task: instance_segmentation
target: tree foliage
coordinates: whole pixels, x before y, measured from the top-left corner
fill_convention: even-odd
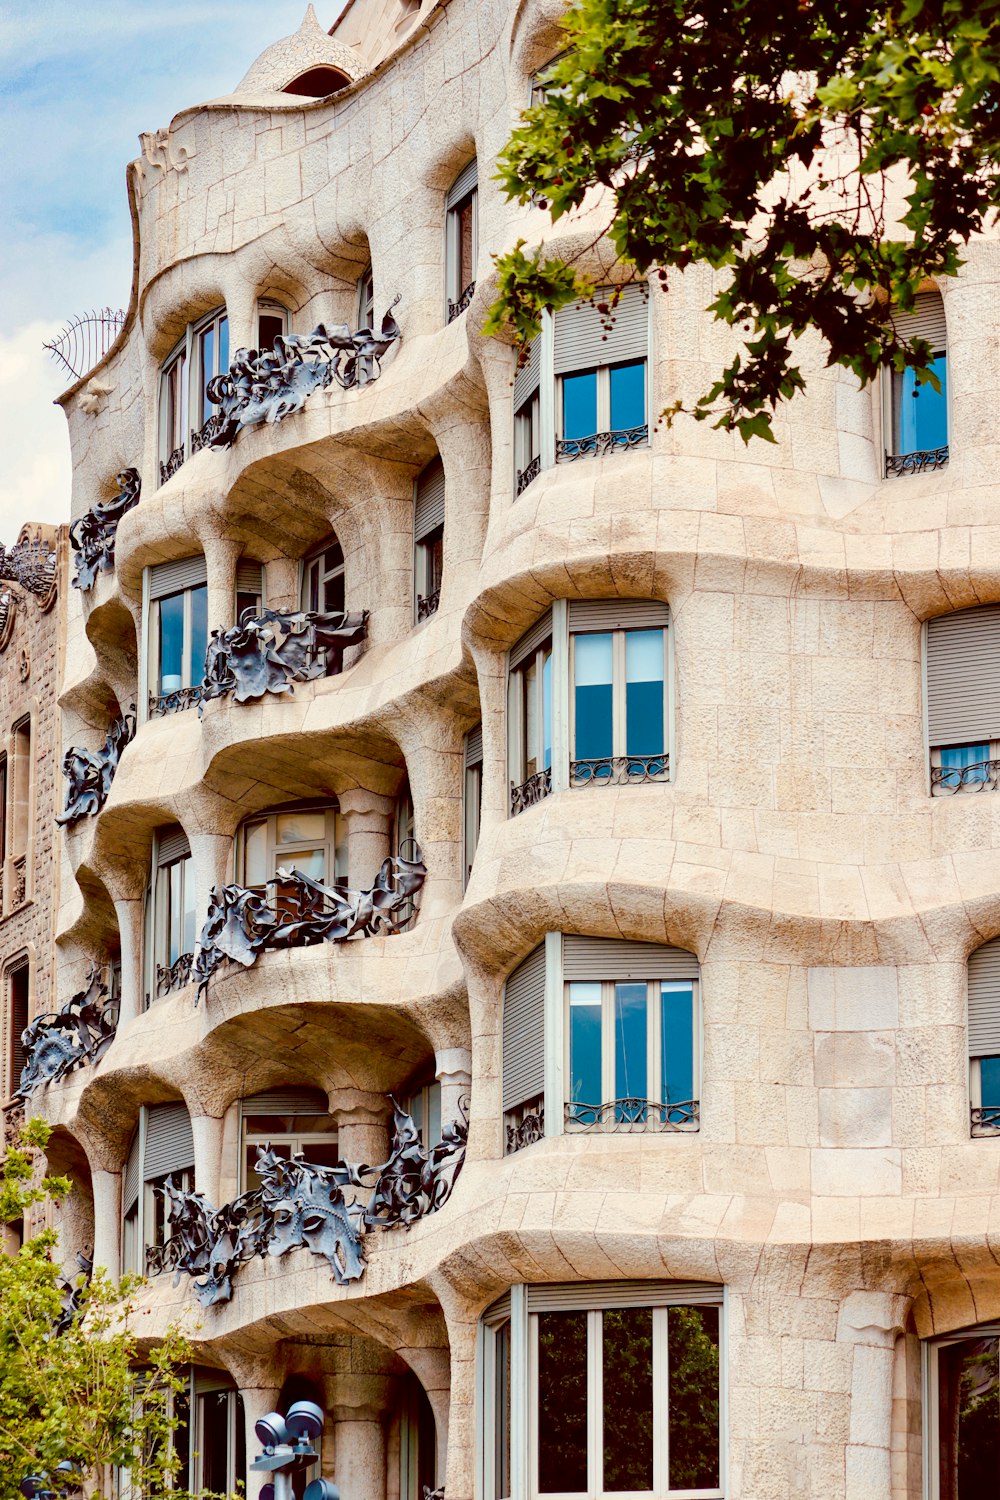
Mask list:
[[[117,1288],[100,1269],[80,1295],[79,1310],[63,1333],[53,1331],[64,1305],[60,1268],[54,1258],[58,1232],[47,1228],[24,1242],[17,1254],[0,1254],[0,1500],[20,1500],[19,1482],[29,1473],[49,1477],[61,1462],[71,1464],[70,1487],[87,1479],[87,1491],[99,1497],[106,1492],[112,1466],[121,1468],[131,1480],[134,1494],[158,1495],[171,1486],[179,1500],[186,1498],[176,1479],[179,1462],[169,1438],[175,1426],[172,1398],[187,1388],[185,1367],[192,1354],[184,1338],[174,1330],[153,1350],[141,1351],[134,1327],[137,1278],[125,1278]],[[0,1219],[6,1226],[24,1218],[30,1209],[58,1205],[71,1189],[68,1180],[51,1176],[38,1182],[34,1166],[51,1133],[45,1122],[34,1120],[23,1128],[19,1144],[7,1150],[0,1171]]]
[[[741,349],[692,409],[694,417],[749,437],[769,437],[774,408],[806,386],[795,344],[808,329],[817,328],[826,341],[829,362],[870,381],[882,365],[912,369],[936,386],[927,341],[904,342],[892,325],[891,307],[911,310],[922,281],[956,274],[962,244],[981,231],[999,202],[1000,112],[1000,4],[985,0],[888,0],[878,4],[815,0],[572,0],[564,18],[567,51],[543,71],[543,97],[528,110],[499,158],[499,178],[508,198],[542,205],[556,222],[601,188],[608,206],[606,230],[623,265],[640,273],[654,272],[668,289],[670,273],[701,262],[720,274],[709,312],[741,333]],[[485,331],[511,328],[522,345],[539,330],[541,312],[589,294],[594,285],[573,263],[521,243],[498,260],[499,288]]]

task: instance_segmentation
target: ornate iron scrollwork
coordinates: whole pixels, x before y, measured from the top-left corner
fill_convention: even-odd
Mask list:
[[[68,1331],[80,1312],[93,1275],[93,1260],[80,1250],[76,1254],[76,1259],[79,1270],[74,1275],[57,1279],[56,1286],[60,1293],[61,1301],[61,1310],[52,1325],[52,1333],[57,1337]]]
[[[168,994],[184,988],[192,979],[194,959],[194,953],[182,953],[171,965],[156,964],[156,998],[162,998]]]
[[[970,1111],[971,1125],[971,1136],[976,1137],[995,1136],[1000,1134],[1000,1107],[980,1107],[972,1106]]]
[[[243,611],[238,624],[226,630],[213,630],[207,649],[204,680],[199,690],[201,703],[232,693],[237,704],[259,699],[270,693],[294,692],[294,683],[315,680],[327,673],[331,657],[338,670],[344,649],[366,638],[368,613],[325,613],[266,609],[257,615],[250,609]]]
[[[668,1131],[698,1124],[700,1116],[699,1100],[688,1100],[675,1103],[633,1097],[623,1097],[599,1104],[591,1104],[573,1101],[565,1103],[565,1122],[577,1130],[593,1129],[605,1132],[626,1131]]]
[[[551,793],[552,787],[551,767],[535,774],[519,785],[511,783],[510,792],[510,812],[512,816],[538,804]]]
[[[63,756],[62,769],[69,782],[65,809],[55,820],[60,825],[70,825],[83,816],[99,812],[106,802],[122,753],[135,734],[136,724],[134,704],[129,711],[112,722],[107,734],[104,747],[96,751],[81,747],[70,747]]]
[[[114,568],[115,544],[117,527],[122,517],[139,503],[141,488],[140,476],[136,468],[126,468],[117,474],[118,493],[108,501],[100,502],[69,526],[69,538],[75,557],[75,571],[72,581],[74,587],[86,592],[92,587],[99,571],[112,572]]]
[[[923,450],[900,455],[885,454],[885,477],[901,477],[906,475],[936,472],[947,466],[949,459],[949,446],[945,445],[932,450]]]
[[[618,756],[595,759],[570,761],[570,787],[590,785],[623,785],[665,780],[668,774],[669,758],[667,753],[653,756]]]
[[[179,470],[185,461],[186,455],[185,447],[183,443],[169,454],[166,460],[160,462],[159,467],[160,484],[162,485]]]
[[[301,410],[314,391],[326,389],[335,383],[346,391],[363,386],[379,378],[381,357],[400,339],[401,330],[392,313],[402,294],[397,294],[383,318],[379,334],[365,327],[352,334],[348,325],[319,326],[308,334],[278,334],[272,351],[237,350],[228,372],[216,376],[206,384],[207,399],[220,408],[218,429],[204,443],[211,447],[229,447],[241,432],[265,422],[276,423]]]
[[[417,597],[417,622],[419,623],[431,617],[439,607],[441,591],[440,587],[429,595]]]
[[[326,1258],[338,1285],[359,1281],[367,1267],[363,1239],[368,1229],[406,1228],[442,1207],[449,1198],[464,1161],[468,1135],[467,1100],[460,1101],[461,1117],[445,1126],[439,1144],[425,1150],[411,1116],[392,1099],[395,1131],[388,1161],[377,1167],[344,1163],[336,1167],[312,1165],[298,1155],[287,1161],[267,1147],[259,1147],[256,1170],[262,1184],[216,1211],[201,1194],[176,1188],[169,1177],[162,1190],[169,1236],[164,1244],[146,1249],[146,1270],[152,1276],[170,1270],[196,1278],[194,1289],[204,1307],[228,1301],[232,1296],[233,1280],[241,1265],[258,1256],[280,1256],[300,1246]],[[348,1202],[343,1189],[353,1187],[369,1190],[369,1203]]]
[[[73,996],[59,1011],[36,1017],[22,1033],[21,1040],[25,1061],[14,1098],[24,1100],[45,1083],[59,1079],[79,1065],[99,1061],[113,1040],[117,1026],[117,1001],[109,1001],[107,984],[102,980],[100,966],[94,965],[87,976],[87,988]]]
[[[544,1138],[544,1098],[540,1096],[508,1114],[505,1119],[505,1154],[512,1154],[531,1145]]]
[[[203,692],[201,683],[193,686],[181,688],[162,694],[150,694],[148,701],[148,717],[164,716],[184,711],[190,707],[201,703]]]
[[[962,767],[931,767],[931,795],[942,795],[968,791],[997,790],[1000,785],[1000,760],[988,760]]]
[[[280,869],[269,885],[280,889],[280,911],[270,905],[262,893],[236,884],[215,887],[211,892],[208,913],[201,932],[194,968],[200,1000],[216,970],[226,961],[250,968],[261,951],[311,945],[322,941],[338,943],[353,938],[400,931],[413,916],[413,899],[424,883],[426,867],[418,852],[412,861],[397,856],[385,860],[373,887],[365,891],[343,891],[323,885],[294,869]]]
[[[472,281],[462,292],[456,302],[449,299],[448,304],[448,319],[449,323],[461,315],[470,306],[476,287],[476,282]]]
[[[593,434],[581,438],[556,440],[556,462],[571,461],[581,457],[600,457],[616,452],[628,451],[648,442],[648,423],[631,428]]]
[[[517,473],[516,488],[516,497],[520,496],[539,474],[541,465],[540,456],[536,456],[525,468]]]
[[[43,537],[40,529],[33,530],[26,526],[22,530],[17,542],[9,550],[0,543],[0,579],[16,583],[28,593],[43,601],[51,599],[57,579],[57,554],[53,545]]]

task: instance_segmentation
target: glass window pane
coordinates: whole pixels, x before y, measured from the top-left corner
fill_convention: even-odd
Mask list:
[[[572,1118],[588,1123],[594,1123],[597,1109],[603,1101],[601,1054],[601,1037],[602,1015],[601,984],[597,982],[574,982],[569,985],[569,1033],[570,1073],[568,1099],[574,1107],[570,1113]]]
[[[544,658],[542,673],[543,709],[543,765],[545,769],[550,769],[552,764],[552,693],[551,650],[547,650]]]
[[[239,621],[247,610],[253,616],[258,616],[261,604],[260,594],[238,591],[236,597],[235,620]]]
[[[983,1108],[1000,1108],[1000,1056],[980,1058],[981,1102]]]
[[[694,1026],[693,987],[688,983],[663,983],[661,987],[661,1097],[668,1106],[689,1102],[694,1098],[693,1054],[694,1038]],[[673,1118],[669,1108],[664,1112],[667,1119]]]
[[[284,333],[285,321],[284,316],[271,312],[260,312],[258,319],[258,351],[273,351],[275,339]]]
[[[719,1308],[671,1307],[668,1312],[669,1414],[669,1488],[678,1490],[718,1487],[719,1481]]]
[[[290,850],[284,852],[279,847],[275,852],[275,871],[280,867],[287,869],[294,869],[313,880],[321,881],[325,880],[325,847],[321,848]]]
[[[183,626],[184,594],[178,594],[159,600],[159,677],[158,692],[169,693],[183,687]]]
[[[976,1500],[996,1493],[1000,1471],[1000,1411],[998,1371],[998,1350],[1000,1339],[994,1336],[966,1339],[940,1349],[938,1355],[939,1429],[939,1500]]]
[[[459,278],[458,293],[463,292],[473,282],[475,274],[475,249],[473,241],[473,199],[471,196],[457,208],[459,252]]]
[[[582,1493],[587,1491],[587,1314],[583,1312],[543,1313],[537,1315],[538,1347],[538,1400],[537,1417],[538,1493]]]
[[[342,613],[345,608],[345,588],[344,573],[340,572],[324,580],[323,591],[323,610],[328,613]]]
[[[506,1500],[510,1493],[510,1324],[506,1322],[494,1330],[494,1493],[498,1500]]]
[[[524,726],[524,778],[528,779],[538,771],[537,750],[538,732],[537,713],[537,658],[532,658],[520,672],[523,695],[522,713]]]
[[[562,435],[564,439],[576,439],[592,435],[597,432],[597,375],[595,370],[580,374],[564,376],[562,382]]]
[[[221,1391],[198,1396],[199,1416],[198,1432],[200,1443],[200,1487],[216,1494],[225,1494],[229,1491],[228,1474],[228,1420],[229,1392]]]
[[[176,862],[168,867],[169,891],[169,920],[168,963],[174,963],[183,950],[180,946],[183,928],[183,860]]]
[[[278,815],[275,820],[276,829],[275,838],[276,844],[280,845],[326,839],[326,814],[322,811],[304,811]]]
[[[190,674],[188,681],[191,685],[200,684],[204,677],[208,635],[207,618],[207,586],[202,585],[190,590],[191,616]]]
[[[177,365],[176,432],[176,439],[175,446],[179,446],[184,443],[187,435],[189,420],[189,390],[187,357],[186,352],[179,357]]]
[[[947,420],[947,362],[945,354],[939,354],[932,362],[930,368],[940,381],[941,389],[937,393],[928,382],[919,386],[912,370],[907,370],[894,376],[894,386],[897,453],[903,454],[934,449],[948,443]]]
[[[645,360],[613,367],[609,371],[610,387],[610,407],[611,429],[618,431],[640,426],[646,422],[645,403]]]
[[[612,680],[613,638],[610,632],[590,635],[576,635],[573,639],[574,654],[575,728],[574,759],[599,759],[613,755],[613,693]]]
[[[176,1487],[182,1489],[188,1486],[190,1478],[189,1472],[190,1454],[190,1406],[188,1389],[173,1396],[173,1412],[178,1424],[174,1430],[171,1439],[174,1450],[180,1461],[180,1466],[174,1483]]]
[[[647,986],[645,982],[628,982],[615,984],[614,1003],[615,1058],[615,1096],[618,1100],[647,1098]],[[616,1109],[616,1118],[634,1118],[634,1111]]]
[[[988,773],[987,763],[990,758],[990,747],[988,743],[981,744],[943,747],[939,750],[942,773],[941,784],[946,787],[958,787],[962,785],[971,785],[986,781]]]
[[[602,1315],[603,1333],[603,1492],[651,1491],[653,1487],[653,1316],[650,1308],[606,1310]]]
[[[662,630],[628,631],[625,637],[626,667],[626,754],[640,756],[661,756],[665,749],[663,676],[664,672],[664,643]]]
[[[219,355],[217,372],[226,372],[229,368],[229,328],[227,316],[223,315],[219,323]]]
[[[183,912],[183,928],[181,938],[182,952],[193,953],[196,939],[197,913],[195,907],[195,883],[193,877],[193,865],[191,859],[185,859],[178,864],[181,871]]]
[[[244,834],[244,883],[249,886],[262,886],[268,878],[267,859],[267,826],[264,820],[246,826]]]
[[[215,356],[215,328],[211,326],[203,331],[200,337],[200,354],[202,378],[202,407],[199,425],[203,424],[213,413],[214,409],[205,392],[206,385],[216,372],[214,360]]]

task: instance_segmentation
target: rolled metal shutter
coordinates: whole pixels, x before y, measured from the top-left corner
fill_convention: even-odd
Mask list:
[[[894,307],[892,317],[897,333],[908,340],[919,337],[926,340],[934,352],[945,352],[947,345],[946,320],[943,299],[938,291],[917,294],[915,301],[915,310],[910,314]]]
[[[240,559],[237,564],[236,573],[236,590],[243,593],[262,594],[263,590],[263,569],[261,563],[248,559]]]
[[[927,696],[929,741],[931,746],[980,742],[1000,738],[1000,606],[985,606],[960,611],[929,620],[927,631]]]
[[[195,556],[155,565],[150,570],[150,599],[157,599],[207,583],[207,568],[204,554]]]
[[[197,1366],[192,1370],[194,1395],[207,1394],[235,1389],[235,1383],[233,1379],[226,1371]]]
[[[483,759],[482,728],[481,722],[470,730],[465,737],[465,764],[467,768],[477,764],[481,764]]]
[[[536,651],[552,635],[551,610],[547,610],[534,625],[530,627],[510,651],[509,656],[509,666],[512,670]]]
[[[570,602],[568,615],[570,632],[577,632],[622,629],[661,628],[669,625],[669,606],[658,600],[575,600]]]
[[[541,944],[513,972],[506,981],[503,1008],[503,1108],[507,1111],[544,1093],[544,1019],[545,947]]]
[[[140,1132],[138,1127],[133,1136],[123,1178],[123,1212],[126,1216],[135,1206],[138,1200],[141,1181],[140,1146]]]
[[[673,980],[696,979],[700,971],[698,959],[693,953],[673,946],[568,934],[563,937],[563,980]]]
[[[178,826],[167,829],[158,835],[157,850],[157,864],[161,867],[180,859],[190,857],[190,847],[187,835],[182,828]]]
[[[414,522],[414,536],[417,543],[423,540],[434,530],[445,523],[445,477],[441,460],[437,457],[428,464],[418,477],[416,483]]]
[[[478,186],[478,168],[477,159],[473,158],[461,171],[449,190],[447,196],[446,205],[448,209],[454,208]]]
[[[329,1112],[328,1098],[318,1089],[289,1087],[276,1089],[244,1097],[240,1103],[244,1114],[253,1113],[282,1115],[286,1114],[326,1116]]]
[[[723,1299],[723,1288],[719,1285],[691,1282],[649,1281],[574,1283],[558,1285],[536,1285],[527,1287],[527,1306],[529,1312],[681,1305],[721,1306]]]
[[[186,1106],[181,1102],[172,1102],[148,1107],[143,1172],[144,1181],[149,1181],[194,1166],[193,1136],[190,1118]]]
[[[557,310],[554,320],[554,370],[556,375],[645,358],[648,354],[648,296],[646,283],[634,283],[625,287],[613,316],[613,325],[608,332],[594,304],[609,299],[614,288],[604,287],[594,293],[593,301],[582,300]]]
[[[976,1057],[1000,1055],[1000,939],[993,939],[974,951],[968,959],[968,1028],[970,1057]]]
[[[529,345],[527,362],[520,368],[516,370],[513,388],[514,410],[518,411],[521,407],[538,388],[540,381],[540,339],[536,337]]]

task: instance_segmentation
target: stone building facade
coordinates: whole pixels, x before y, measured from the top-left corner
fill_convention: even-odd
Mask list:
[[[257,61],[234,94],[181,112],[128,170],[137,264],[126,326],[101,365],[63,397],[73,450],[76,562],[61,682],[62,736],[111,787],[67,823],[58,889],[58,1000],[81,991],[91,965],[121,960],[120,1018],[110,1048],[32,1093],[79,1188],[63,1251],[93,1242],[99,1264],[149,1268],[148,1336],[179,1317],[199,1348],[190,1399],[192,1481],[225,1488],[259,1449],[254,1419],[305,1396],[326,1408],[322,1466],[348,1500],[412,1500],[443,1484],[450,1500],[633,1494],[759,1500],[964,1500],[997,1484],[1000,1169],[1000,964],[995,798],[1000,722],[992,680],[1000,585],[992,429],[981,403],[997,362],[995,244],[972,243],[960,276],[921,299],[948,393],[917,408],[904,384],[862,390],[811,350],[808,393],[779,414],[773,448],[655,417],[706,388],[731,346],[705,314],[711,277],[695,268],[661,291],[627,286],[608,339],[584,305],[546,324],[527,366],[480,328],[493,295],[490,254],[523,239],[573,251],[603,285],[618,281],[598,203],[554,230],[538,209],[504,204],[490,165],[561,42],[558,0],[355,0],[329,36],[314,15]],[[136,704],[135,738],[105,753],[109,726]]]

